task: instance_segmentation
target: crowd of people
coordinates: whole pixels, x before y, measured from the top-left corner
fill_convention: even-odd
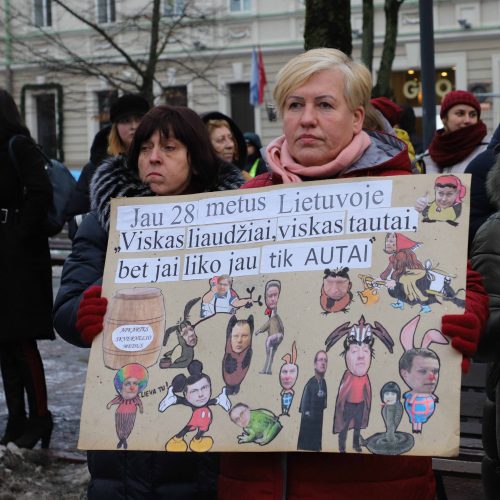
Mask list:
[[[49,445],[52,424],[37,339],[54,339],[53,327],[62,338],[78,347],[89,347],[102,329],[108,302],[101,290],[109,228],[110,200],[116,197],[164,196],[261,187],[329,179],[467,172],[472,173],[470,254],[472,263],[467,262],[467,285],[464,314],[442,316],[442,331],[463,356],[462,370],[466,372],[480,342],[483,357],[493,363],[487,391],[494,408],[500,397],[499,373],[500,345],[496,331],[497,237],[499,215],[500,163],[496,156],[500,139],[500,125],[491,140],[481,119],[481,106],[473,94],[458,89],[443,97],[440,113],[444,125],[425,152],[415,130],[415,115],[409,106],[400,106],[385,97],[371,98],[372,80],[367,68],[336,49],[312,49],[293,58],[278,73],[273,95],[283,122],[283,133],[263,148],[260,137],[253,132],[242,132],[234,119],[216,111],[200,115],[188,108],[165,105],[151,107],[141,95],[125,94],[111,106],[111,125],[97,133],[68,212],[73,247],[62,271],[61,285],[52,310],[50,255],[42,223],[51,201],[51,187],[45,175],[43,158],[22,122],[12,96],[0,90],[0,215],[2,287],[4,327],[0,331],[0,362],[9,417],[1,443],[15,442],[18,446],[31,448],[41,441],[43,448]],[[305,453],[188,453],[121,451],[88,451],[90,473],[89,498],[219,498],[223,499],[334,498],[397,498],[434,499],[435,484],[430,457]],[[9,146],[13,136],[18,136],[22,173],[18,176],[9,156]],[[497,449],[490,452],[492,479],[499,462]],[[323,372],[315,366],[315,374],[326,372],[326,351]],[[26,416],[24,393],[30,412]],[[488,320],[488,294],[491,314]],[[23,310],[29,304],[30,314]]]

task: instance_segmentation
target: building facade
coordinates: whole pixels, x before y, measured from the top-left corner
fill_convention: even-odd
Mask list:
[[[233,117],[243,131],[252,130],[260,134],[264,144],[281,133],[281,125],[273,105],[272,94],[276,73],[293,56],[303,51],[304,1],[296,0],[160,0],[159,43],[167,42],[165,51],[151,51],[151,34],[155,32],[151,15],[153,2],[149,0],[67,0],[67,10],[50,0],[4,0],[0,28],[4,49],[0,54],[0,84],[9,89],[21,107],[30,130],[51,156],[62,158],[69,167],[78,168],[86,162],[94,135],[108,120],[109,103],[119,92],[136,90],[152,53],[158,54],[153,86],[155,103],[167,102],[190,106],[198,112],[218,110]],[[481,94],[484,119],[491,131],[500,121],[500,0],[433,1],[436,79],[436,103],[450,89],[467,89]],[[399,12],[399,31],[392,80],[396,102],[411,104],[421,117],[420,64],[420,26],[417,0],[406,0]],[[249,104],[252,50],[261,47],[268,82],[262,106],[254,107]],[[375,51],[373,65],[375,79],[379,65],[385,31],[383,1],[375,1]],[[352,0],[353,58],[359,59],[361,52],[362,0]],[[87,64],[85,72],[77,66]]]

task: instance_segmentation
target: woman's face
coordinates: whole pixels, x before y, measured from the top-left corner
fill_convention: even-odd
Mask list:
[[[477,111],[474,107],[464,104],[457,104],[449,109],[446,116],[442,119],[446,132],[453,132],[460,129],[477,123],[479,119]]]
[[[117,121],[117,129],[119,137],[123,144],[128,149],[133,139],[136,130],[138,126],[141,121],[142,117],[137,115],[129,115]]]
[[[139,176],[142,182],[148,185],[153,192],[158,195],[172,195],[184,193],[189,185],[191,178],[191,171],[188,158],[187,148],[179,141],[171,136],[169,139],[163,139],[157,129],[150,138],[141,144],[138,164]]]
[[[223,126],[212,130],[210,137],[213,146],[218,156],[224,159],[225,161],[232,162],[234,158],[235,148],[235,144],[233,136],[229,128]]]
[[[342,150],[352,141],[353,135],[361,131],[364,117],[364,109],[360,106],[354,112],[350,110],[344,97],[344,77],[340,71],[334,70],[325,70],[317,73],[287,96],[284,107],[283,116],[284,132],[291,155],[297,163],[305,167],[323,165],[335,159]]]

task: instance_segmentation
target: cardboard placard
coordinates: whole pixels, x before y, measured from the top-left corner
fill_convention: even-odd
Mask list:
[[[189,451],[312,451],[451,456],[458,453],[459,435],[460,357],[440,331],[442,314],[463,314],[465,300],[469,195],[469,175],[452,176],[421,175],[338,180],[173,197],[132,198],[113,200],[103,290],[109,302],[104,330],[92,345],[82,412],[79,447],[85,449],[109,449]]]

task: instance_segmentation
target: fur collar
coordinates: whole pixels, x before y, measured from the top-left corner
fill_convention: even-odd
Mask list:
[[[487,176],[486,185],[486,189],[491,203],[497,207],[497,210],[500,210],[500,154],[497,154],[495,162],[491,168]]]
[[[154,196],[154,194],[139,178],[136,172],[128,168],[125,156],[118,156],[107,159],[103,162],[96,171],[92,178],[90,187],[91,209],[96,212],[100,224],[107,232],[109,228],[110,202],[111,198],[128,197],[135,197]],[[235,166],[221,160],[219,168],[219,182],[214,191],[220,191],[238,189],[244,182],[241,170]]]

